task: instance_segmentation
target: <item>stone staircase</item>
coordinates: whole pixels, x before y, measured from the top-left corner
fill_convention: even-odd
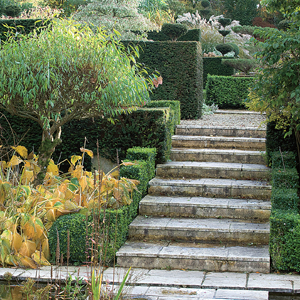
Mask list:
[[[130,225],[128,242],[117,252],[117,262],[120,267],[135,267],[151,269],[182,269],[214,271],[249,272],[257,272],[268,273],[270,268],[270,259],[268,250],[269,236],[270,196],[272,187],[267,183],[270,175],[268,168],[264,164],[262,153],[265,149],[265,130],[249,128],[209,127],[178,125],[176,131],[176,135],[172,137],[172,161],[161,165],[157,165],[156,177],[150,181],[149,194],[140,202],[139,215]]]

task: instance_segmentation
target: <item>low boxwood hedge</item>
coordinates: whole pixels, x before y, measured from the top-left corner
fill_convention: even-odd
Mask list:
[[[63,256],[65,263],[66,261],[68,245],[68,231],[70,240],[69,249],[70,257],[68,262],[80,264],[91,261],[91,247],[95,247],[92,240],[99,239],[102,246],[97,249],[102,258],[103,265],[113,265],[115,254],[124,243],[127,237],[129,225],[136,216],[138,212],[139,201],[147,194],[147,184],[154,174],[148,170],[154,170],[155,154],[156,150],[152,148],[148,149],[138,148],[128,149],[128,157],[134,158],[136,164],[132,166],[122,166],[120,170],[120,176],[139,180],[138,191],[133,191],[133,202],[128,206],[124,206],[118,210],[108,209],[98,212],[97,211],[91,212],[87,215],[83,215],[79,213],[62,216],[55,221],[49,231],[49,244],[51,257],[51,261],[55,262],[57,253],[59,252],[59,257]],[[146,158],[146,160],[135,160],[142,157]],[[57,247],[57,241],[59,241],[59,247]]]

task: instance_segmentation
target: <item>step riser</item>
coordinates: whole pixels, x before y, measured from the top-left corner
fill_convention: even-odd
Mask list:
[[[226,154],[219,154],[197,153],[189,153],[187,152],[183,153],[179,153],[173,150],[172,152],[171,150],[171,160],[174,161],[185,161],[208,162],[212,162],[235,163],[259,164],[265,165],[266,163],[264,159],[261,155],[240,155],[232,154],[234,155]]]
[[[172,147],[175,148],[202,148],[223,149],[233,149],[246,150],[265,151],[266,147],[264,142],[252,142],[230,141],[223,141],[201,140],[181,140],[175,139],[177,140],[172,140]]]
[[[150,186],[148,190],[149,195],[158,196],[183,196],[187,197],[192,196],[199,197],[232,198],[241,198],[254,199],[269,200],[271,195],[271,190],[263,187],[259,189],[251,187],[230,187],[226,186],[222,187],[200,186],[176,186],[172,185],[170,186]]]
[[[156,229],[150,228],[141,228],[140,226],[136,227],[131,225],[129,228],[129,238],[132,240],[154,241],[165,240],[187,242],[223,243],[228,243],[232,245],[238,245],[236,246],[246,245],[251,243],[259,245],[267,245],[269,242],[269,231],[259,232],[249,232],[235,231],[231,232],[219,230],[211,230],[209,229],[201,230],[198,228],[193,229],[185,228]]]
[[[265,138],[266,134],[266,130],[237,129],[229,128],[231,129],[215,128],[203,128],[183,127],[177,126],[176,131],[176,135],[183,135],[204,136],[219,136],[238,137],[242,137],[261,138]]]
[[[144,204],[140,203],[139,212],[140,215],[155,216],[176,217],[199,218],[224,218],[246,220],[251,220],[257,222],[267,222],[270,217],[270,210],[254,209],[228,208],[219,208],[203,207],[191,206],[187,207],[177,206],[164,205],[160,204],[158,205],[154,203],[152,204]]]
[[[173,167],[171,168],[166,165],[162,165],[157,167],[156,173],[157,177],[164,178],[215,178],[226,179],[249,180],[270,180],[270,174],[269,170],[265,171],[262,170],[258,171],[251,170],[249,171],[245,170],[241,171],[241,170],[217,169],[195,168],[187,167],[175,168]]]
[[[235,272],[249,272],[270,273],[270,262],[243,261],[226,260],[200,259],[182,259],[170,258],[148,257],[132,257],[128,256],[126,257],[118,257],[117,262],[120,266],[129,268],[130,267],[134,267],[152,269],[177,269],[196,270],[200,271],[204,270],[208,271]]]

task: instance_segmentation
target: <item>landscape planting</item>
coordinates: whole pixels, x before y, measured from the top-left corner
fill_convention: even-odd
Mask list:
[[[78,266],[90,269],[89,277],[82,285],[81,278],[67,278],[62,297],[61,282],[33,291],[34,281],[30,279],[23,283],[19,297],[42,300],[56,288],[54,299],[129,300],[122,293],[132,267],[165,270],[190,270],[202,272],[201,290],[209,272],[239,272],[247,276],[247,284],[251,274],[300,272],[300,216],[299,212],[300,124],[300,33],[299,0],[201,0],[46,0],[42,3],[4,0],[0,5],[0,267],[39,269],[44,265],[52,271],[52,267]],[[115,266],[124,267],[122,278],[115,290]],[[113,267],[113,282],[104,283],[103,273],[109,267]],[[260,113],[263,121],[258,128],[252,122]],[[193,289],[180,281],[178,289]],[[13,275],[9,272],[4,275],[9,285]],[[150,270],[140,288],[147,286]],[[217,121],[207,118],[214,114]]]

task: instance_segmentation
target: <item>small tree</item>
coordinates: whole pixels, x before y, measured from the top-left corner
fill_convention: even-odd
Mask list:
[[[258,42],[261,48],[257,53],[258,60],[263,67],[257,79],[250,95],[249,107],[254,110],[259,111],[266,111],[268,120],[277,122],[277,129],[284,129],[287,134],[291,134],[295,133],[298,151],[298,156],[300,159],[300,56],[300,31],[299,33],[300,19],[299,10],[300,0],[293,1],[265,0],[263,2],[270,11],[275,10],[281,10],[285,17],[290,23],[290,27],[287,31],[270,28],[257,29],[254,33],[266,41],[264,42]]]
[[[130,110],[136,105],[140,105],[149,99],[148,86],[146,81],[137,70],[134,57],[124,51],[122,46],[113,35],[108,35],[100,29],[94,34],[88,26],[83,26],[70,21],[57,21],[52,24],[52,27],[45,30],[38,35],[33,34],[16,40],[12,38],[3,44],[0,54],[0,106],[12,114],[36,121],[41,127],[43,131],[42,141],[39,151],[39,158],[38,162],[41,168],[38,178],[39,182],[43,180],[50,158],[56,147],[60,142],[61,131],[64,124],[74,119],[78,119],[110,115],[114,116]]]

